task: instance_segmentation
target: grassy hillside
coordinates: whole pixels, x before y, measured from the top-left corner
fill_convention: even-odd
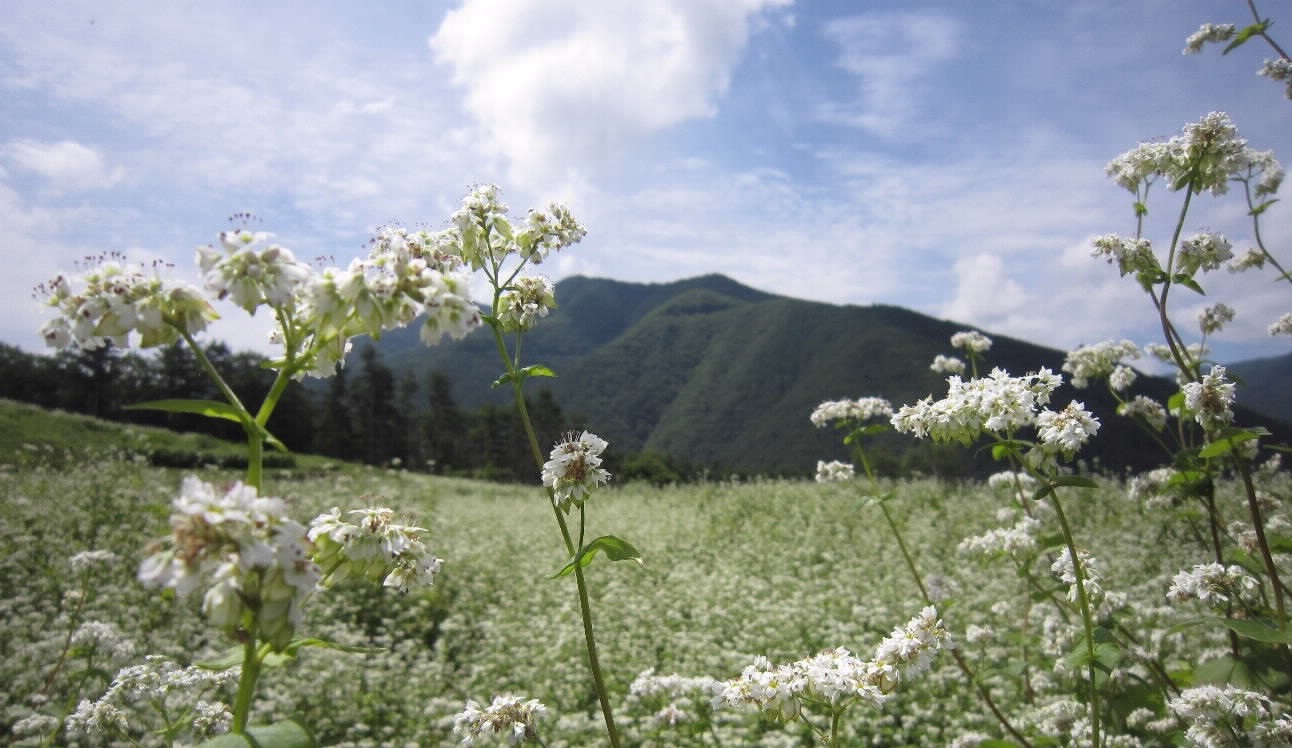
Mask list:
[[[205,435],[177,432],[152,427],[115,423],[81,415],[43,409],[37,406],[0,399],[0,465],[22,466],[30,464],[70,463],[74,461],[113,454],[160,466],[183,467],[214,465],[229,467],[245,466],[245,445],[240,442],[229,442]],[[316,467],[326,462],[321,458],[297,455],[282,455],[270,452],[265,455],[265,465],[272,467]]]

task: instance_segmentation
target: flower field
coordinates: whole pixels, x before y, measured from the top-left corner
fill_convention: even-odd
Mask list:
[[[839,646],[864,654],[924,605],[878,508],[862,497],[861,483],[766,482],[658,488],[631,485],[601,490],[593,533],[630,526],[644,564],[593,564],[588,570],[608,688],[617,702],[626,745],[813,745],[807,722],[771,723],[746,710],[712,707],[701,677],[732,680],[759,654],[783,663]],[[551,504],[540,489],[346,467],[312,473],[268,473],[265,491],[283,497],[300,521],[367,495],[430,530],[432,551],[445,562],[433,586],[402,595],[382,590],[330,590],[311,601],[303,628],[338,643],[373,649],[363,654],[310,647],[293,664],[264,673],[254,722],[294,719],[311,728],[320,746],[453,745],[452,722],[467,702],[509,692],[541,700],[547,709],[538,722],[546,746],[595,745],[606,738],[588,676],[571,578],[551,579],[565,561],[550,542]],[[67,471],[37,464],[0,473],[6,504],[0,536],[5,624],[0,649],[5,691],[2,730],[15,745],[46,745],[51,730],[84,699],[100,699],[118,670],[159,654],[182,666],[222,657],[228,646],[195,611],[197,600],[174,600],[143,587],[135,578],[147,544],[165,532],[169,504],[183,475],[109,455]],[[1016,726],[1032,735],[1064,736],[1079,710],[1065,657],[1074,631],[1044,598],[1067,589],[1049,569],[1058,542],[1016,529],[1023,512],[1009,487],[910,480],[890,486],[896,496],[888,504],[958,648]],[[1068,506],[1076,536],[1099,540],[1095,567],[1120,628],[1143,634],[1116,672],[1114,712],[1126,718],[1149,696],[1154,662],[1174,673],[1227,650],[1226,630],[1220,626],[1168,628],[1161,622],[1187,619],[1191,602],[1168,602],[1174,574],[1206,558],[1198,513],[1106,479]],[[973,745],[1002,732],[944,652],[925,676],[905,684],[881,707],[860,706],[849,713],[841,745]],[[231,685],[202,683],[154,690],[121,707],[137,745],[165,745],[154,705],[187,710],[199,695],[182,689],[206,687],[208,700],[229,702]],[[1170,743],[1178,724],[1137,724],[1132,717],[1118,729],[1149,745]],[[128,745],[64,731],[53,744]],[[214,484],[233,483],[237,473],[209,471],[198,476]],[[1222,512],[1239,513],[1240,500],[1221,491]],[[1277,511],[1268,524],[1287,526]]]

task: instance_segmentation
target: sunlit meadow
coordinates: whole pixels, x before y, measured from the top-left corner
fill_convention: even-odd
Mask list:
[[[1292,534],[1284,506],[1292,486],[1280,460],[1287,436],[1239,422],[1233,383],[1205,350],[1234,314],[1220,301],[1195,320],[1181,321],[1168,300],[1204,290],[1213,271],[1266,272],[1292,284],[1260,230],[1285,175],[1273,153],[1250,147],[1225,113],[1208,113],[1168,139],[1140,144],[1108,163],[1111,181],[1128,192],[1130,233],[1094,238],[1090,254],[1142,290],[1164,337],[1154,345],[1110,340],[1070,352],[1061,372],[992,369],[990,337],[973,330],[954,335],[931,367],[948,375],[946,391],[906,405],[871,396],[822,402],[803,428],[835,428],[855,459],[820,464],[815,481],[720,481],[660,489],[617,484],[601,463],[611,444],[587,430],[539,445],[522,394],[528,380],[556,373],[522,356],[524,337],[556,304],[552,283],[531,269],[581,241],[587,229],[559,203],[515,218],[494,185],[475,186],[440,233],[385,227],[348,267],[312,268],[264,233],[236,227],[197,251],[202,290],[110,254],[39,289],[53,313],[41,332],[52,347],[187,343],[225,400],[159,400],[142,406],[236,421],[246,434],[246,472],[149,469],[129,448],[61,452],[34,448],[0,474],[6,499],[0,541],[4,556],[3,735],[15,745],[390,746],[521,743],[549,746],[1090,746],[1095,747],[1292,745],[1292,622],[1287,609]],[[269,467],[264,451],[284,447],[266,428],[276,404],[295,379],[332,376],[354,340],[419,321],[424,343],[490,334],[534,459],[534,486],[509,486],[313,462],[295,470]],[[211,298],[228,299],[250,313],[268,306],[283,353],[269,362],[277,377],[260,404],[240,401],[194,338],[217,320]],[[1103,425],[1078,401],[1050,402],[1064,378],[1078,388],[1105,386],[1163,455],[1163,468],[1130,478],[1088,472],[1078,458]],[[886,431],[990,452],[1002,470],[987,483],[955,483],[877,475],[867,455],[868,439]],[[1279,55],[1260,70],[1274,81],[1292,80],[1287,57],[1251,4],[1253,25],[1205,25],[1185,43],[1187,53],[1259,40]],[[1256,245],[1241,255],[1217,232],[1191,233],[1190,204],[1207,198],[1245,202]],[[1148,354],[1172,367],[1179,390],[1165,404],[1135,395],[1133,361]],[[1171,237],[1146,236],[1148,213],[1176,216]],[[491,299],[471,299],[473,273],[489,284]],[[1270,334],[1292,334],[1288,316],[1270,323]]]

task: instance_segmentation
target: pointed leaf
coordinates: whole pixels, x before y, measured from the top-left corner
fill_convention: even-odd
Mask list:
[[[203,661],[195,663],[196,666],[203,669],[217,671],[222,671],[241,664],[243,660],[243,647],[239,645],[235,645],[228,650],[222,655],[215,659]]]
[[[227,403],[219,401],[190,399],[165,399],[161,400],[149,401],[123,406],[128,410],[156,410],[174,413],[186,413],[227,420],[242,423],[246,417],[235,408]]]
[[[1260,215],[1272,205],[1280,200],[1276,198],[1274,199],[1268,200],[1249,211],[1249,215],[1255,217]]]
[[[1252,36],[1262,34],[1268,27],[1270,23],[1270,19],[1266,19],[1257,23],[1251,25],[1237,32],[1233,40],[1223,50],[1222,55],[1226,55],[1249,40]]]
[[[297,657],[301,649],[307,647],[316,647],[357,654],[376,654],[386,651],[380,647],[365,647],[353,645],[346,645],[329,640],[315,637],[294,638],[281,652],[270,652],[263,660],[265,667],[277,667],[293,660]]]
[[[1274,621],[1267,619],[1232,619],[1217,617],[1205,617],[1182,622],[1170,628],[1169,632],[1176,632],[1194,625],[1218,625],[1223,626],[1246,638],[1270,644],[1292,644],[1292,627],[1280,630]]]
[[[1084,488],[1097,488],[1098,484],[1088,477],[1083,475],[1062,475],[1052,479],[1052,485],[1057,487],[1060,486]]]
[[[535,376],[544,377],[557,377],[556,373],[550,368],[544,365],[536,364],[521,368],[520,373],[525,377]]]
[[[638,566],[642,565],[640,554],[634,546],[623,540],[614,536],[602,536],[590,542],[582,548],[576,554],[564,567],[554,574],[551,578],[559,578],[572,574],[577,566],[582,567],[588,566],[599,551],[604,551],[607,558],[612,561],[629,560],[635,562]]]

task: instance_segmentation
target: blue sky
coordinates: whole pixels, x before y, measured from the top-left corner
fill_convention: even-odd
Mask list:
[[[1144,140],[1168,137],[1212,110],[1228,111],[1252,146],[1292,160],[1292,107],[1279,84],[1255,75],[1269,49],[1253,44],[1229,54],[1181,55],[1184,39],[1205,22],[1248,23],[1247,6],[1239,0],[842,2],[770,0],[483,0],[373,3],[43,2],[16,0],[0,22],[0,214],[7,314],[0,320],[0,340],[38,351],[43,312],[30,289],[86,255],[117,249],[140,261],[168,259],[180,275],[194,273],[193,248],[213,241],[231,213],[249,211],[299,256],[347,263],[381,223],[441,227],[471,183],[496,182],[516,214],[558,198],[590,229],[587,239],[539,268],[555,280],[574,274],[659,283],[716,271],[773,293],[838,304],[886,303],[1060,348],[1112,338],[1156,341],[1152,307],[1135,285],[1089,254],[1093,235],[1134,231],[1130,197],[1103,175],[1106,162]],[[1224,300],[1239,316],[1216,343],[1221,360],[1284,354],[1292,341],[1266,335],[1267,325],[1292,308],[1292,295],[1265,276],[1218,273],[1204,279],[1208,298],[1176,294],[1177,318],[1187,330],[1204,305]],[[1252,235],[1238,196],[1201,200],[1185,230],[1224,230],[1242,250]],[[262,348],[267,323],[230,308],[212,332],[238,346]],[[1292,262],[1292,209],[1281,203],[1268,212],[1262,230],[1272,250]],[[1164,247],[1179,196],[1159,188],[1150,204],[1150,238]]]

